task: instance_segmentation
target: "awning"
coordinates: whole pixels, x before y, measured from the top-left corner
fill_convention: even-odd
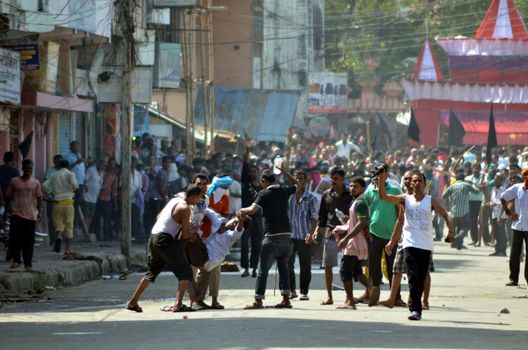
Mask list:
[[[494,111],[494,116],[498,145],[524,145],[528,144],[528,113],[507,113]],[[463,144],[486,144],[488,132],[490,111],[481,111],[479,112],[454,110],[454,112],[464,127],[466,134],[463,140]],[[445,125],[449,126],[449,109],[441,112],[440,120]]]
[[[292,126],[295,116],[300,95],[300,91],[245,89],[215,87],[215,128],[220,132],[227,132],[234,134],[251,136],[258,141],[271,141],[286,142],[286,130]],[[196,101],[196,115],[197,123],[201,128],[204,124],[203,112],[204,108],[203,99],[203,89],[200,89]]]
[[[22,92],[21,107],[23,108],[36,109],[40,109],[53,111],[57,110],[61,111],[82,112],[90,113],[94,111],[94,100],[74,97],[58,96],[42,92]]]
[[[178,121],[165,114],[162,113],[154,109],[149,107],[148,110],[149,114],[154,116],[168,123],[176,126],[180,128],[185,129],[185,125]]]

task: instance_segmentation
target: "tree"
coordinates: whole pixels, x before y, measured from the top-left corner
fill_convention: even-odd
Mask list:
[[[379,93],[387,81],[400,79],[411,74],[419,51],[426,37],[452,37],[461,35],[471,37],[477,29],[487,10],[491,1],[471,0],[325,0],[325,49],[327,70],[339,72],[349,71],[349,82],[353,88],[357,82],[376,82]],[[528,15],[528,0],[516,0],[516,5],[526,22]],[[433,42],[433,48],[438,55],[444,71],[447,77],[447,62],[444,52]],[[375,67],[367,65],[367,58],[371,58],[378,63]]]

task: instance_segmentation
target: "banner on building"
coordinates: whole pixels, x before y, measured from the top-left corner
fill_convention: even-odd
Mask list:
[[[20,105],[21,101],[20,67],[20,55],[18,52],[0,48],[0,103]]]
[[[309,90],[308,94],[309,102],[308,113],[345,113],[347,110],[348,98],[347,77],[347,73],[317,72],[309,74]]]
[[[179,88],[182,75],[181,46],[180,44],[170,43],[160,43],[157,45],[156,60],[154,68],[154,86],[161,88]]]
[[[19,52],[20,54],[20,60],[21,70],[25,71],[28,70],[38,70],[40,66],[39,53],[38,39],[38,35],[37,34],[17,39],[7,41],[1,45],[2,47]]]

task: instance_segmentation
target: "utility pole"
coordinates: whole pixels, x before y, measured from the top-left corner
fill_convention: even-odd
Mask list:
[[[131,147],[132,125],[134,109],[132,99],[132,81],[131,77],[134,66],[134,38],[135,22],[134,9],[135,4],[134,0],[121,0],[115,3],[118,7],[119,21],[121,28],[120,37],[121,35],[122,61],[122,86],[121,119],[120,131],[121,143],[121,216],[121,251],[127,260],[127,265],[130,265],[131,241],[131,204],[129,192],[131,177]]]
[[[214,87],[215,83],[214,70],[214,58],[213,27],[212,0],[207,0],[207,30],[208,38],[207,42],[209,57],[208,61],[209,65],[209,104],[210,126],[210,132],[211,136],[210,149],[212,155],[215,151],[215,96]]]

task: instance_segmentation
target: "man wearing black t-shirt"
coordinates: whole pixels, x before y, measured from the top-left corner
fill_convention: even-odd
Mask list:
[[[265,296],[266,284],[269,270],[276,259],[279,273],[280,285],[284,289],[280,291],[283,298],[281,303],[274,306],[277,308],[291,308],[291,304],[289,299],[290,289],[288,264],[290,249],[291,230],[288,215],[288,201],[290,196],[298,191],[302,191],[295,178],[286,171],[282,164],[280,170],[295,186],[275,185],[275,176],[272,171],[267,170],[263,171],[261,181],[264,188],[259,194],[251,206],[241,209],[240,212],[247,215],[252,215],[259,211],[262,212],[264,227],[264,237],[261,248],[259,269],[258,271],[255,290],[255,299],[253,303],[246,306],[245,309],[259,309],[263,308],[263,300]]]
[[[258,266],[260,250],[263,237],[262,218],[262,213],[258,211],[253,215],[249,228],[244,231],[241,240],[241,266],[244,270],[241,277],[246,277],[250,275],[249,268],[252,269],[251,277],[256,277],[256,271]],[[254,164],[249,164],[249,155],[255,144],[254,140],[248,139],[246,145],[246,150],[244,158],[244,162],[242,167],[241,184],[241,195],[242,207],[249,207],[254,201],[259,193],[263,188],[260,180],[258,167]],[[249,254],[250,246],[249,242],[251,242],[251,254]]]

